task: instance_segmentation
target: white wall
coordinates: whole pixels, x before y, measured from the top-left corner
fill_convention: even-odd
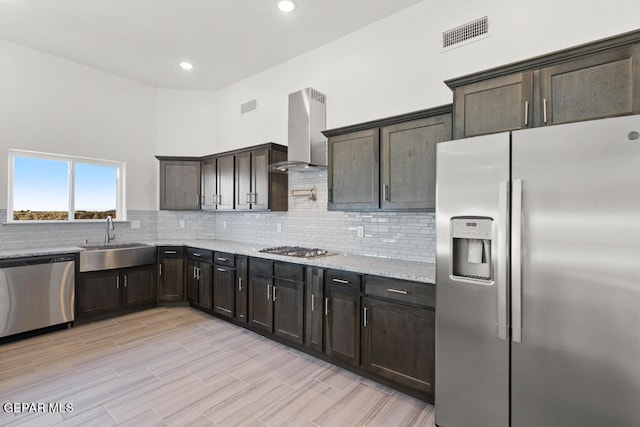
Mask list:
[[[156,126],[156,92],[153,88],[110,74],[4,41],[0,41],[0,208],[7,208],[7,148],[15,148],[97,158],[127,162],[127,210],[146,210],[157,209],[158,164],[154,158]]]
[[[216,123],[215,110],[215,96],[214,92],[157,89],[157,137],[155,154],[170,156],[201,156],[211,154],[217,151],[215,144],[215,127]]]
[[[310,86],[327,94],[327,128],[333,128],[450,103],[453,97],[444,80],[640,28],[640,2],[633,0],[592,1],[568,0],[562,2],[547,0],[533,2],[501,0],[461,1],[434,3],[426,0],[421,3],[301,56],[216,92],[216,143],[220,151],[271,141],[287,145],[287,97],[289,93]],[[442,32],[488,14],[490,18],[490,37],[444,52],[440,49]],[[259,111],[243,117],[239,115],[240,103],[256,98]]]

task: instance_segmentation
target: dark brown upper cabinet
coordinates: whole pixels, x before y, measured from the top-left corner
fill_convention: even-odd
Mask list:
[[[381,208],[389,210],[412,209],[435,209],[436,171],[436,144],[451,139],[451,114],[444,114],[433,117],[387,126],[381,129],[381,167],[382,195],[380,203]]]
[[[272,172],[269,167],[270,164],[286,160],[288,151],[275,144],[268,144],[235,154],[235,210],[261,210],[286,211],[288,207],[288,175],[277,172]]]
[[[505,131],[640,113],[640,30],[620,35],[485,71],[449,80],[445,82],[454,92],[454,139]]]
[[[201,160],[198,158],[181,158],[156,156],[160,161],[160,199],[159,204],[161,210],[200,210],[201,197]]]
[[[286,211],[288,207],[288,175],[272,171],[270,165],[287,159],[287,147],[272,143],[260,145],[199,158],[189,157],[174,157],[156,156],[160,161],[160,210],[257,210]]]
[[[323,132],[328,138],[328,187],[329,195],[328,210],[362,211],[381,210],[433,210],[435,206],[435,156],[437,143],[451,139],[451,115],[452,107],[449,105],[403,115],[327,131]]]
[[[354,132],[328,138],[328,178],[329,210],[364,210],[377,209],[379,205],[379,133],[377,128],[369,130]]]

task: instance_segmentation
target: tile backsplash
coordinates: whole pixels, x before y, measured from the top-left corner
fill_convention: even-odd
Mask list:
[[[424,262],[435,262],[435,212],[345,212],[327,211],[327,182],[326,171],[289,172],[289,210],[285,212],[253,212],[128,211],[128,223],[116,223],[116,240],[122,242],[181,239],[186,240],[219,239],[255,244],[256,248],[283,245],[295,245],[317,247],[352,254]],[[6,224],[6,210],[0,210],[0,250],[41,246],[62,246],[82,244],[86,238],[92,243],[104,241],[105,225],[101,223],[78,224]],[[306,196],[291,196],[291,190],[302,190],[313,189],[317,200],[311,200]],[[134,221],[139,221],[140,228],[130,228]]]

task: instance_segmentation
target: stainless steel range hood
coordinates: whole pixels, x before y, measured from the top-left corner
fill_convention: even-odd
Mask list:
[[[290,170],[302,171],[326,168],[327,158],[327,139],[321,132],[326,129],[326,99],[325,95],[312,88],[307,88],[289,95],[288,118],[288,160],[270,165],[273,170],[283,172]]]

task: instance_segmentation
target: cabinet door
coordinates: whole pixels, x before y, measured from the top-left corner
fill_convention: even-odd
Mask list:
[[[201,206],[202,210],[212,210],[216,208],[217,198],[216,167],[216,159],[208,159],[202,162],[202,183]]]
[[[218,198],[216,208],[219,210],[230,210],[234,209],[234,156],[230,155],[217,158],[217,194]]]
[[[249,322],[251,326],[269,332],[273,332],[273,303],[272,298],[273,278],[249,275]]]
[[[124,270],[123,277],[125,307],[129,308],[139,306],[151,306],[156,304],[156,295],[157,289],[155,281],[155,265],[147,265],[145,266],[134,267]]]
[[[160,260],[159,269],[158,301],[163,302],[169,302],[184,301],[184,260],[181,258],[164,258]]]
[[[435,209],[436,171],[436,143],[451,140],[451,115],[447,114],[415,121],[398,124],[381,129],[382,161],[382,191],[381,208],[386,209]]]
[[[119,270],[110,270],[108,271],[88,272],[79,274],[78,287],[78,317],[81,318],[113,312],[120,310],[122,301],[120,286],[121,288]]]
[[[638,113],[640,112],[640,86],[638,76],[640,72],[640,44],[606,51],[581,59],[540,69],[540,93],[541,98],[540,115],[542,119],[542,125],[550,125]]]
[[[200,210],[200,205],[201,165],[200,161],[160,161],[160,209],[167,210]]]
[[[246,152],[242,153],[235,154],[235,203],[236,209],[251,209],[251,203],[252,192],[251,185],[251,152]]]
[[[251,176],[252,180],[251,208],[258,210],[265,210],[269,208],[270,189],[269,158],[269,150],[268,148],[257,150],[252,152],[252,158],[251,163],[252,172]]]
[[[307,267],[305,285],[307,288],[305,310],[305,345],[310,348],[319,351],[323,351],[324,297],[323,286],[324,278],[324,270],[320,268]]]
[[[234,308],[235,282],[234,278],[235,274],[235,270],[231,268],[216,265],[214,268],[214,310],[215,312],[230,318],[234,318]]]
[[[198,265],[198,299],[197,303],[201,308],[212,309],[213,305],[213,265],[209,263],[201,262]]]
[[[247,289],[248,285],[248,258],[244,256],[238,256],[236,259],[236,280],[237,282],[235,287],[235,319],[240,322],[247,323],[248,315],[248,293]]]
[[[435,316],[433,310],[416,308],[394,303],[365,298],[364,306],[365,316],[363,327],[363,367],[376,374],[422,392],[433,394],[434,390],[434,362]]]
[[[360,359],[360,295],[344,291],[328,285],[325,290],[325,353],[334,358],[359,367]]]
[[[533,81],[531,72],[523,72],[491,79],[462,86],[455,89],[454,96],[454,138],[456,139],[479,135],[501,132],[529,127],[533,125]]]
[[[187,263],[186,277],[187,293],[187,301],[194,304],[198,304],[199,289],[198,270],[198,261],[189,260]]]
[[[274,316],[273,328],[275,335],[300,344],[303,344],[304,322],[303,314],[304,300],[304,283],[276,279],[275,284],[273,288]]]
[[[328,181],[329,201],[328,206],[329,210],[364,210],[377,209],[379,205],[379,134],[378,129],[374,129],[347,134],[329,138],[328,143]]]

